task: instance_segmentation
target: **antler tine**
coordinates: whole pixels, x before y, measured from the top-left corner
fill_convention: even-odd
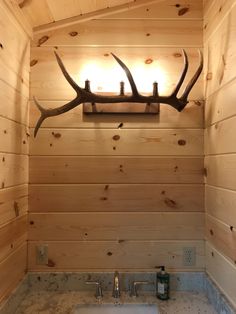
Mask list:
[[[181,101],[187,101],[188,96],[192,88],[196,82],[202,71],[203,67],[203,56],[202,51],[198,50],[200,62],[199,66],[196,72],[186,87],[181,97],[180,98]]]
[[[67,71],[63,63],[58,54],[54,51],[55,57],[56,55],[57,62],[64,76],[68,82],[78,94],[78,92],[83,92],[83,89],[79,86],[77,84],[71,77]]]
[[[112,52],[111,54],[119,64],[125,72],[131,86],[132,93],[134,96],[138,96],[139,94],[134,80],[130,71],[126,65],[115,55]]]
[[[184,68],[181,76],[178,83],[175,88],[171,96],[177,96],[178,93],[180,88],[183,83],[184,80],[186,76],[186,74],[188,70],[188,65],[189,65],[188,61],[188,57],[185,50],[183,48],[182,50],[184,61]]]
[[[39,103],[35,97],[33,97],[33,99],[38,109],[40,110],[41,114],[41,115],[35,127],[34,132],[34,137],[36,137],[38,131],[43,121],[48,117],[47,112],[47,110],[42,107]]]

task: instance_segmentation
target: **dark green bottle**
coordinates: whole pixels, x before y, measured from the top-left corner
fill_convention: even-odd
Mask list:
[[[165,272],[165,266],[160,266],[160,272],[157,273],[156,280],[156,294],[157,298],[161,299],[162,300],[168,300],[169,298],[169,274]]]

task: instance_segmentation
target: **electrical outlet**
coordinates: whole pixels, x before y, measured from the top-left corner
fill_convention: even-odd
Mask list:
[[[48,245],[39,245],[37,246],[36,247],[36,263],[39,265],[44,265],[48,264]]]
[[[183,265],[186,266],[195,266],[196,264],[196,248],[194,247],[184,247],[183,250]]]

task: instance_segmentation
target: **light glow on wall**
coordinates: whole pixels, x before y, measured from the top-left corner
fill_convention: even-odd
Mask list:
[[[120,83],[122,80],[125,84],[125,93],[130,93],[131,91],[130,85],[127,78],[125,73],[121,67],[112,60],[112,62],[102,62],[94,61],[88,62],[83,64],[78,75],[78,82],[80,86],[84,86],[85,80],[89,79],[92,92],[109,93],[119,94]],[[159,89],[159,94],[164,95],[167,89],[168,77],[167,73],[156,63],[151,64],[147,64],[139,62],[133,62],[130,66],[127,62],[127,65],[131,72],[140,93],[147,94],[152,94],[153,88],[153,83],[157,81]]]

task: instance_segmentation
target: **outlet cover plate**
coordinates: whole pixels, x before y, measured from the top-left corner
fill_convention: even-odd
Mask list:
[[[184,247],[183,250],[183,265],[186,266],[195,266],[196,264],[196,247]]]
[[[37,265],[44,265],[48,264],[48,245],[39,245],[37,246],[36,247],[36,261]]]

